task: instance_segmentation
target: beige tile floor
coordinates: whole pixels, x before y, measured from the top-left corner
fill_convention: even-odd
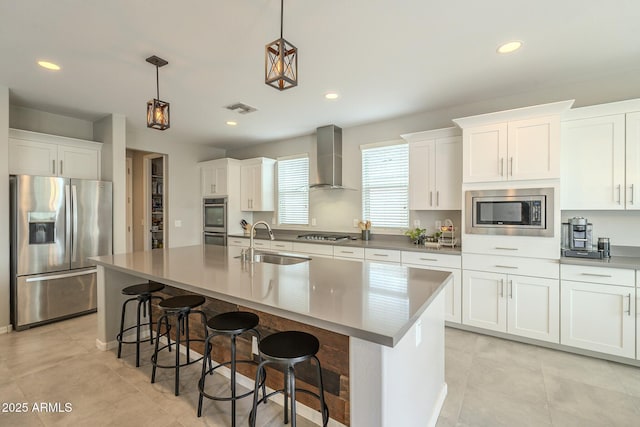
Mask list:
[[[229,404],[205,401],[203,418],[196,418],[198,363],[181,372],[181,397],[173,396],[173,373],[167,370],[159,370],[156,384],[150,384],[149,348],[145,348],[141,368],[134,368],[134,346],[125,346],[125,358],[117,359],[114,351],[102,352],[95,348],[96,315],[90,315],[20,332],[0,336],[0,426],[139,426],[172,427],[200,426],[221,427],[230,425]],[[438,427],[459,426],[640,426],[640,369],[606,361],[575,355],[448,328],[446,332],[446,377],[449,393],[438,423]],[[280,406],[270,403],[259,412],[262,427],[282,426]],[[66,413],[34,412],[33,405],[43,402],[63,405],[70,402],[72,410]],[[246,398],[238,403],[238,426],[246,425],[251,401]],[[11,409],[10,403],[28,403],[27,413],[1,412]],[[223,377],[214,376],[207,386],[222,390],[227,386]],[[298,416],[299,427],[307,427],[313,424]]]
[[[640,426],[640,368],[572,354],[453,329],[446,328],[446,380],[448,384],[448,394],[437,427],[462,426],[556,426],[560,427],[571,426],[581,427],[600,426]]]

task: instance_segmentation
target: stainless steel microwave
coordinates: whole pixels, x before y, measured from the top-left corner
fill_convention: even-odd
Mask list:
[[[523,189],[466,191],[465,198],[466,219],[465,217],[466,233],[475,234],[510,235],[553,237],[554,233],[554,188],[528,188]]]

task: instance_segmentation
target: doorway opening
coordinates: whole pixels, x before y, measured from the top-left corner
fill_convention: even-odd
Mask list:
[[[149,152],[139,150],[127,149],[126,157],[131,159],[131,203],[127,202],[127,209],[132,211],[130,216],[127,212],[127,230],[131,229],[131,244],[133,252],[168,247],[168,231],[166,226],[168,222],[167,165],[167,155],[159,153]]]

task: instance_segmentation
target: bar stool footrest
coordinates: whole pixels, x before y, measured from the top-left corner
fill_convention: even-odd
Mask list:
[[[154,365],[158,368],[167,368],[172,369],[170,368],[176,369],[176,364],[168,365],[164,365],[158,364],[156,359],[155,354],[151,356],[151,361],[152,365]],[[200,355],[200,356],[196,358],[180,364],[179,367],[184,367],[200,361],[204,358],[204,355]],[[164,344],[163,346],[159,347],[157,351],[158,353],[163,350],[167,348],[171,351],[170,347],[176,347],[176,342],[174,341],[169,344]],[[205,342],[201,339],[191,339],[189,343],[198,342]],[[179,349],[174,350],[179,352]],[[184,356],[186,359],[186,354]]]
[[[212,400],[221,401],[229,401],[234,400],[233,396],[226,396],[222,397],[218,396],[213,396],[205,392],[203,388],[203,383],[201,378],[198,383],[198,387],[201,394],[205,397]],[[226,366],[231,365],[231,361],[227,361],[221,363],[206,371],[205,370],[205,375],[212,375],[216,369]],[[258,363],[252,360],[246,359],[241,360],[236,360],[236,364],[252,364],[258,367]],[[237,400],[246,397],[255,393],[253,388],[247,392],[241,395],[236,395],[235,400]],[[263,375],[262,380],[259,385],[259,387],[262,387],[266,380],[266,375]]]

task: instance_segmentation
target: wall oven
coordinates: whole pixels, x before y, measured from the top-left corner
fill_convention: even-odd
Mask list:
[[[554,188],[529,188],[525,189],[467,191],[465,195],[465,205],[466,213],[465,217],[466,233],[475,234],[508,235],[554,237]]]
[[[219,245],[226,246],[227,220],[227,198],[205,198],[203,201],[203,242],[206,244]]]

